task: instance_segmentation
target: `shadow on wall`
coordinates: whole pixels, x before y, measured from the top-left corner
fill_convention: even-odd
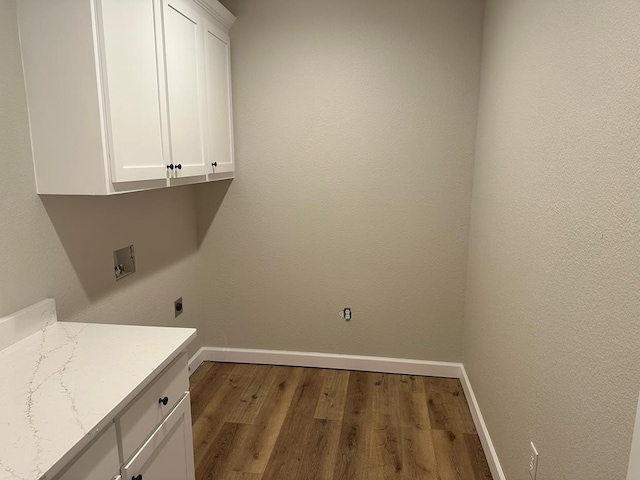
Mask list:
[[[132,282],[139,282],[197,252],[195,210],[193,186],[185,186],[105,197],[77,196],[40,196],[41,200],[69,259],[89,300],[93,302]],[[113,267],[113,251],[131,244],[135,245],[136,263],[136,273],[116,282]]]
[[[209,231],[227,193],[233,180],[225,180],[207,184],[196,185],[197,209],[197,236],[198,248],[200,248]]]

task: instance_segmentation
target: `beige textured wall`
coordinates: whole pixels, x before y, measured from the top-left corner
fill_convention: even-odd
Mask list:
[[[640,378],[640,78],[640,3],[636,0],[488,0],[486,13],[477,152],[474,183],[464,337],[464,361],[508,480],[527,480],[528,442],[533,439],[540,453],[539,480],[620,480],[625,478]]]
[[[201,334],[207,345],[347,353],[460,361],[469,210],[476,120],[483,3],[477,0],[365,0],[230,0],[223,3],[239,17],[231,30],[237,170],[237,179],[229,185],[198,189],[204,312],[210,327]],[[337,313],[343,307],[352,307],[354,319],[348,324]]]
[[[26,101],[18,41],[15,1],[0,0],[0,163],[2,170],[0,177],[0,317],[48,297],[56,298],[60,320],[93,322],[191,326],[197,324],[200,309],[198,283],[197,245],[194,194],[191,187],[131,194],[112,198],[70,197],[40,197],[36,194],[30,146]],[[137,273],[116,283],[113,275],[112,250],[133,243],[136,247]],[[173,300],[183,295],[185,302],[185,313],[176,321],[173,314]]]

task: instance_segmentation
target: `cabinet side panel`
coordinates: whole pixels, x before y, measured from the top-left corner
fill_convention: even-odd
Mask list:
[[[88,449],[81,454],[61,476],[54,480],[102,479],[111,479],[118,473],[120,465],[118,454],[116,432],[114,424],[112,422],[110,425]]]
[[[101,94],[98,88],[91,5],[89,1],[59,0],[52,2],[37,2],[30,0],[20,0],[17,5],[22,55],[28,103],[32,145],[38,193],[51,194],[106,194],[106,180],[100,108]]]

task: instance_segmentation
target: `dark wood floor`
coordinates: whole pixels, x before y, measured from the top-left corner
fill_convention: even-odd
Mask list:
[[[449,379],[361,372],[206,362],[191,376],[191,385],[196,480],[355,480],[392,479],[483,480],[492,478],[458,379]]]

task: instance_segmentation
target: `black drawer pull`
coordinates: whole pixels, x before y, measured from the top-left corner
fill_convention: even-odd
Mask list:
[[[143,478],[142,474],[138,474],[140,475],[134,476],[133,475],[132,480],[143,480]]]
[[[180,170],[182,169],[182,165],[180,164],[176,164],[175,167],[176,169]]]
[[[165,406],[167,405],[169,400],[167,396],[164,397],[159,399],[159,403],[161,403]]]
[[[167,164],[167,169],[173,170],[174,169],[174,165],[173,164],[169,164],[168,166]]]
[[[212,165],[213,167],[217,167],[217,162],[213,162]]]

